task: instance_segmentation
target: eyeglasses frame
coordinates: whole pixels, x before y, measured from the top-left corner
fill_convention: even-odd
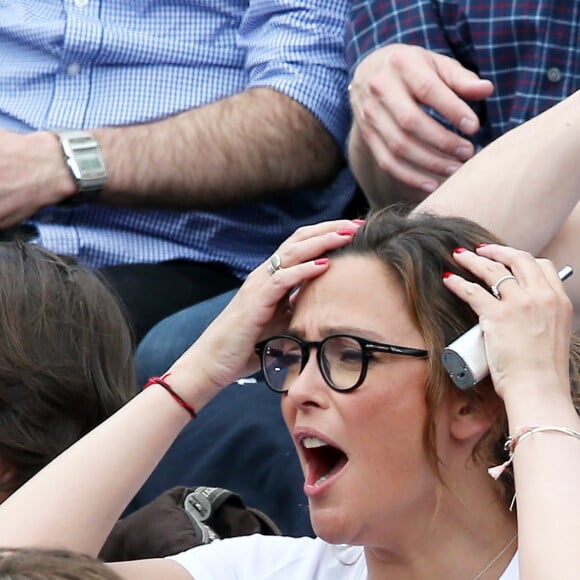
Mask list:
[[[343,393],[355,390],[363,383],[367,375],[370,356],[373,352],[385,352],[397,355],[419,358],[426,358],[430,355],[427,350],[372,341],[359,336],[346,333],[334,333],[319,341],[307,341],[292,335],[275,335],[261,341],[255,345],[255,352],[259,356],[261,369],[267,386],[273,391],[280,394],[286,394],[288,390],[278,390],[268,381],[264,357],[266,348],[269,343],[274,340],[287,339],[295,342],[300,347],[302,358],[299,374],[303,371],[310,358],[310,352],[314,347],[316,351],[316,358],[319,370],[326,384],[335,391]],[[360,377],[352,387],[346,388],[338,388],[332,382],[324,369],[322,358],[322,349],[325,343],[334,338],[347,338],[355,341],[361,346],[362,360]]]

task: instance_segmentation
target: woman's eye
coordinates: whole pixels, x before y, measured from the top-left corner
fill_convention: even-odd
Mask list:
[[[276,358],[281,366],[289,367],[300,364],[301,356],[300,352],[287,352],[286,353],[282,353]]]
[[[344,363],[359,363],[362,359],[362,352],[357,349],[343,349],[340,353],[339,360]]]

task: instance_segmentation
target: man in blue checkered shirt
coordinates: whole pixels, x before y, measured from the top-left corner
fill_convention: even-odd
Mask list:
[[[156,321],[176,310],[236,286],[298,226],[340,216],[354,191],[354,180],[345,167],[342,151],[350,122],[346,97],[347,73],[344,57],[344,25],[350,5],[349,0],[229,0],[225,1],[71,0],[14,0],[0,3],[0,224],[4,239],[22,235],[58,252],[74,255],[90,266],[104,269],[123,297],[135,322],[137,339]],[[53,129],[83,130],[81,168],[100,170],[97,145],[108,174],[104,187],[83,191],[87,176],[72,177]]]
[[[350,90],[354,121],[349,142],[350,165],[372,204],[381,205],[402,200],[417,202],[430,193],[478,150],[499,136],[535,116],[580,88],[580,3],[576,0],[552,0],[485,2],[478,0],[368,0],[354,2],[347,42],[347,58],[353,74]]]

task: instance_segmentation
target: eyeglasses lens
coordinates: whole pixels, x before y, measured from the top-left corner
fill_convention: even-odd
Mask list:
[[[286,391],[293,380],[297,378],[302,367],[302,351],[299,343],[291,339],[272,339],[267,345],[264,351],[263,360],[263,369],[267,381],[272,388],[280,392]]]
[[[359,381],[363,366],[363,360],[364,356],[360,344],[355,340],[349,337],[343,336],[337,336],[331,338],[324,342],[321,354],[321,361],[323,365],[323,371],[328,379],[336,389],[350,389]]]
[[[360,345],[356,340],[345,336],[336,336],[324,340],[321,346],[319,361],[321,372],[328,383],[336,389],[350,389],[359,381],[363,367],[364,354]],[[267,381],[272,388],[280,392],[288,390],[289,386],[299,375],[303,367],[303,356],[300,341],[288,338],[278,338],[270,341],[265,348],[263,358],[263,367]]]

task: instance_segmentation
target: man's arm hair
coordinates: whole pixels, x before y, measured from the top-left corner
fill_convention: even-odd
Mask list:
[[[102,198],[105,203],[138,206],[160,206],[170,208],[206,208],[256,200],[271,194],[327,185],[334,179],[344,162],[339,146],[326,128],[301,104],[289,97],[270,88],[254,88],[210,104],[149,124],[98,129],[93,131],[101,147],[109,173],[108,181]]]

